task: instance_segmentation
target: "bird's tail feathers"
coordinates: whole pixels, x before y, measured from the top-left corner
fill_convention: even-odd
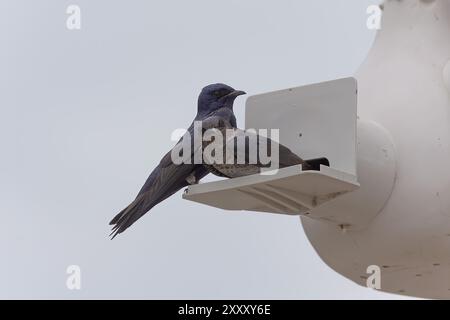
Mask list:
[[[109,224],[114,226],[110,235],[113,240],[116,236],[124,231],[129,227],[143,215],[154,206],[148,203],[148,199],[146,199],[145,195],[141,195],[134,200],[131,204],[120,212],[111,220]]]

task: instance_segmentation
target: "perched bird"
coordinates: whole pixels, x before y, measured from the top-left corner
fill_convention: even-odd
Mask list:
[[[148,178],[134,201],[111,220],[110,225],[114,225],[112,229],[112,238],[123,232],[152,208],[159,203],[186,186],[197,182],[208,174],[208,169],[202,164],[198,164],[193,161],[195,149],[191,148],[191,157],[192,161],[189,163],[176,164],[172,161],[171,150],[164,156],[157,167],[152,172]],[[202,89],[198,99],[198,106],[197,115],[193,121],[202,121],[204,130],[209,128],[225,126],[230,127],[236,127],[236,119],[233,110],[233,104],[236,98],[240,95],[245,94],[245,92],[233,89],[232,87],[219,83],[210,85]],[[193,142],[194,126],[193,122],[187,131],[185,136],[178,141],[177,145],[182,144],[186,135],[190,135]]]
[[[221,144],[221,151],[220,156],[206,152],[203,155],[205,165],[210,173],[222,177],[233,178],[261,173],[265,169],[268,171],[301,164],[303,170],[308,170],[317,169],[316,161],[320,159],[311,160],[311,162],[304,160],[294,153],[287,147],[268,138],[259,135],[255,132],[251,131],[246,131],[227,125],[214,128],[219,131],[217,132],[225,139]],[[215,141],[204,141],[202,147],[206,150],[207,146]],[[273,149],[278,154],[272,154]],[[317,164],[321,164],[326,162],[318,163]]]

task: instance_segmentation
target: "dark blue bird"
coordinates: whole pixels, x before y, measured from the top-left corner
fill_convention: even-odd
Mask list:
[[[196,183],[209,173],[208,169],[202,164],[195,164],[193,160],[194,152],[194,148],[191,148],[191,164],[177,164],[173,163],[170,151],[163,157],[159,164],[152,172],[148,178],[134,201],[111,220],[110,225],[115,225],[112,229],[112,238],[123,232],[153,207],[189,184]],[[207,86],[201,91],[198,100],[198,110],[194,121],[200,121],[209,127],[227,126],[236,127],[236,120],[233,110],[233,104],[236,98],[240,95],[245,94],[245,92],[233,89],[232,87],[220,83]],[[185,134],[189,134],[193,144],[194,124],[193,122]],[[177,145],[183,142],[183,138],[181,138]]]

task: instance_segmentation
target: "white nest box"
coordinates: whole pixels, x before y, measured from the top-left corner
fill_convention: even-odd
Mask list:
[[[274,175],[257,175],[190,186],[184,194],[184,198],[225,209],[257,211],[300,215],[304,229],[311,243],[324,262],[339,273],[359,284],[366,285],[368,267],[375,265],[381,269],[381,290],[399,294],[430,298],[450,298],[450,6],[450,0],[410,0],[406,1],[386,0],[383,6],[382,28],[366,61],[354,78],[343,79],[253,96],[246,101],[246,128],[280,128],[280,141],[305,159],[325,157],[329,160],[329,166],[322,166],[317,171],[302,171],[300,166],[281,169]]]

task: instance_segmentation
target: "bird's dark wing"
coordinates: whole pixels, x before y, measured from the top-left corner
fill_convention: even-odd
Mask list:
[[[190,164],[183,163],[181,164],[175,164],[172,162],[171,151],[169,151],[162,159],[159,164],[150,175],[134,201],[111,220],[110,225],[114,225],[112,232],[113,238],[118,234],[122,233],[136,221],[152,208],[159,203],[175,193],[179,190],[188,185],[187,178],[193,173],[198,180],[205,176],[208,173],[201,164],[194,164],[193,160]],[[191,160],[195,150],[191,147]],[[182,138],[177,145],[183,142]]]
[[[294,153],[287,147],[281,144],[277,144],[279,145],[279,168],[283,168],[295,165],[301,164],[305,170],[310,166],[304,161],[304,160]]]
[[[204,177],[208,172],[203,165],[194,163],[194,154],[202,151],[201,148],[195,149],[193,134],[194,128],[192,124],[187,131],[184,137],[179,140],[176,146],[183,145],[183,139],[189,135],[191,142],[190,154],[191,164],[174,164],[172,161],[172,150],[167,153],[150,175],[134,201],[111,220],[110,225],[114,225],[112,232],[113,238],[118,234],[122,233],[136,221],[156,205],[167,198],[188,185],[187,179],[190,175],[194,175],[197,181]],[[229,120],[223,117],[216,115],[212,115],[202,120],[203,132],[214,127],[225,126],[230,126]]]

